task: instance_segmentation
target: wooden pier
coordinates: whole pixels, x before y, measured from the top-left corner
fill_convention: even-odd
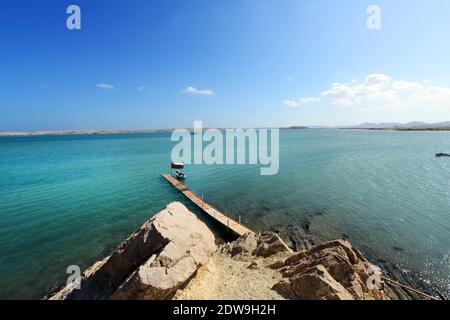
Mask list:
[[[248,233],[254,233],[253,231],[240,224],[240,223],[228,217],[207,203],[200,197],[189,189],[186,185],[179,181],[170,174],[163,174],[162,176],[178,190],[185,195],[185,197],[195,204],[196,206],[213,219],[237,235],[240,236],[244,235]]]

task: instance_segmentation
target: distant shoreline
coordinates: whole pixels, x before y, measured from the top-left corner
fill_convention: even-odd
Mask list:
[[[46,131],[17,132],[0,132],[0,137],[13,137],[36,136],[66,135],[87,135],[110,134],[129,134],[148,133],[169,132],[174,130],[177,128],[172,128],[168,129],[159,129],[137,130],[68,130]],[[280,127],[279,129],[287,130],[285,129],[297,130],[314,129],[312,130],[323,129],[354,130],[384,131],[450,131],[450,127],[435,127],[401,128],[396,127],[388,128],[370,128],[348,127],[317,127],[295,126],[290,127]],[[193,129],[187,128],[186,129],[191,131]]]
[[[379,131],[450,131],[450,127],[446,127],[438,128],[440,127],[434,128],[353,128],[349,127],[351,128],[338,128],[340,129],[359,130]]]
[[[78,135],[85,134],[89,135],[104,134],[127,134],[144,133],[148,133],[169,132],[175,129],[156,129],[154,130],[71,130],[49,131],[43,131],[21,132],[0,132],[0,137],[31,136],[38,136],[59,135]]]

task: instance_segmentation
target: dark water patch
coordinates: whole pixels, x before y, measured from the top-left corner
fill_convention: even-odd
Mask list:
[[[393,251],[400,252],[405,252],[405,249],[402,248],[397,246],[391,246],[391,248]]]
[[[373,261],[377,264],[384,264],[388,263],[385,259],[379,258],[377,258]]]
[[[280,237],[282,238],[291,249],[295,251],[308,250],[315,246],[319,242],[315,237],[308,232],[305,231],[303,227],[293,226],[295,225],[290,225],[290,226],[278,228]]]
[[[255,219],[260,220],[258,219],[263,219],[263,218],[267,213],[268,212],[264,212],[261,210],[257,210],[252,214]]]
[[[277,224],[276,225],[272,225],[269,230],[270,231],[271,231],[278,234],[282,232],[283,226],[284,225]]]

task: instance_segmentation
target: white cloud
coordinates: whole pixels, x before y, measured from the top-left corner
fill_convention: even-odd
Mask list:
[[[100,83],[95,86],[98,88],[110,90],[116,88],[113,85],[105,83]]]
[[[182,90],[181,89],[181,93],[192,95],[210,96],[214,95],[214,92],[212,90],[208,89],[198,89],[192,86],[190,86],[186,88]]]
[[[320,98],[318,97],[303,97],[296,101],[292,100],[286,100],[282,103],[287,107],[292,108],[296,108],[302,106],[302,105],[319,103],[320,102]]]
[[[141,92],[145,90],[145,87],[142,85],[141,85],[137,87],[137,90]]]
[[[296,101],[290,100],[285,100],[283,103],[286,107],[293,108],[299,107],[300,105],[300,103]]]
[[[300,104],[307,104],[318,103],[320,102],[320,98],[318,97],[310,97],[308,98],[302,98],[299,100]]]
[[[420,90],[424,87],[419,83],[417,83],[405,81],[394,81],[392,84],[392,88],[395,90],[399,91],[404,90]]]
[[[370,74],[360,83],[357,82],[350,85],[337,82],[332,84],[331,87],[321,92],[321,96],[328,99],[331,104],[343,107],[357,108],[363,110],[371,110],[395,108],[402,110],[418,107],[425,107],[429,108],[438,107],[446,107],[450,109],[450,87],[437,86],[429,82],[424,82],[420,83],[400,80],[394,80],[389,76],[382,74]]]
[[[321,102],[319,103],[339,107],[330,117],[342,117],[341,123],[376,122],[403,122],[416,121],[437,122],[450,119],[450,86],[439,85],[430,80],[418,81],[411,81],[400,79],[394,79],[388,75],[379,73],[369,75],[362,80],[358,81],[353,80],[347,83],[335,82],[320,92],[319,96],[294,100],[287,100],[282,103],[287,107],[294,108],[300,107],[304,104]],[[329,123],[336,123],[336,118],[330,118]],[[329,117],[326,115],[320,115],[320,119]]]
[[[391,82],[392,78],[386,75],[382,74],[370,74],[372,75],[368,75],[364,81],[364,85],[369,86],[377,86],[386,84],[390,82]]]

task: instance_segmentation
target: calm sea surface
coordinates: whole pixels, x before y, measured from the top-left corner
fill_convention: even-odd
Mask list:
[[[434,152],[450,152],[450,132],[387,132],[336,130],[282,130],[280,134],[280,171],[276,176],[260,176],[258,166],[212,165],[187,166],[188,178],[185,182],[214,205],[234,217],[241,215],[243,222],[256,230],[300,225],[312,216],[311,231],[324,240],[345,236],[362,251],[399,265],[406,272],[413,271],[445,292],[450,292],[450,158],[434,158]],[[40,298],[53,286],[65,283],[67,265],[78,265],[83,269],[107,254],[152,215],[174,200],[185,201],[159,175],[167,171],[172,144],[169,133],[149,134],[53,136],[0,138],[0,299]]]

